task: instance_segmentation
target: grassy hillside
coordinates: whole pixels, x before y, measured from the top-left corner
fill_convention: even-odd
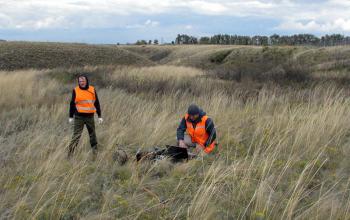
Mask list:
[[[33,68],[38,69],[43,69],[63,67],[73,67],[91,65],[150,65],[152,62],[142,57],[115,46],[103,46],[95,45],[77,44],[55,43],[42,43],[20,42],[0,42],[0,69],[4,70],[27,69]]]
[[[51,68],[9,71],[0,71],[0,219],[346,219],[350,219],[350,165],[348,161],[350,138],[350,95],[348,58],[349,48],[259,47],[209,46],[153,46],[149,47],[123,46],[113,49],[114,46],[59,45],[57,51],[50,43],[45,48],[58,55],[65,47],[69,51],[88,47],[92,58],[96,48],[111,51],[117,50],[130,56],[130,65],[117,63],[96,66],[79,63],[78,67],[55,65]],[[118,150],[123,149],[132,157],[138,149],[175,143],[176,128],[190,103],[198,103],[215,122],[218,133],[219,147],[215,154],[180,164],[173,164],[167,160],[151,163],[147,162],[137,163],[132,158],[124,165],[119,164],[112,155]],[[92,160],[87,131],[85,130],[73,160],[67,160],[67,146],[71,138],[72,128],[68,123],[68,107],[72,89],[76,82],[75,77],[82,72],[87,73],[98,91],[105,123],[97,126],[97,135],[99,142],[99,154],[96,160]],[[27,48],[27,56],[37,50]],[[33,68],[40,60],[32,58]],[[39,49],[45,44],[31,45]],[[6,48],[13,48],[14,43],[9,43]]]
[[[322,71],[341,71],[349,69],[350,65],[350,46],[340,47],[317,48],[315,47],[293,47],[289,46],[279,47],[265,47],[243,46],[219,45],[177,45],[125,46],[49,43],[13,42],[0,42],[0,70],[33,69],[69,68],[89,66],[103,66],[110,65],[114,66],[127,65],[147,66],[152,65],[169,65],[194,67],[220,74],[222,77],[235,78],[237,74],[244,75],[255,75],[274,74],[290,66],[308,68],[313,72]]]
[[[332,47],[321,48],[317,47],[306,47],[278,46],[266,47],[244,46],[218,45],[180,45],[174,46],[170,46],[123,46],[122,48],[131,52],[144,56],[145,58],[152,59],[162,64],[185,65],[198,67],[204,69],[211,68],[220,65],[232,66],[243,65],[261,65],[265,68],[265,65],[275,66],[282,63],[288,59],[301,62],[302,64],[313,65],[321,64],[327,62],[343,61],[348,61],[350,54],[350,46]]]

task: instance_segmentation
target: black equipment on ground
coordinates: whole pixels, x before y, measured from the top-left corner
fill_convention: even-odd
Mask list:
[[[147,150],[143,151],[139,150],[136,154],[136,160],[139,161],[146,159],[147,160],[161,160],[165,158],[170,158],[171,161],[175,163],[178,162],[183,162],[185,159],[186,161],[189,159],[189,155],[187,149],[178,147],[176,146],[166,145],[166,149],[160,149],[162,148],[155,147],[152,149]]]

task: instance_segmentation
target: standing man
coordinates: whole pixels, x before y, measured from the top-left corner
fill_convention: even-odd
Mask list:
[[[73,135],[68,151],[68,159],[72,156],[81,136],[85,124],[89,132],[91,148],[95,157],[97,154],[97,140],[96,136],[94,118],[94,114],[97,113],[98,117],[98,121],[100,124],[104,121],[101,116],[101,110],[99,100],[96,91],[94,87],[90,85],[87,77],[83,75],[78,77],[78,86],[73,89],[71,103],[70,101],[69,119],[69,123],[74,123]]]
[[[213,121],[207,116],[205,112],[196,105],[193,104],[189,106],[187,114],[183,117],[179,126],[177,130],[177,138],[179,147],[183,148],[187,148],[191,147],[195,148],[195,153],[199,154],[202,150],[207,154],[211,153],[214,149],[216,144],[215,142],[216,136],[216,130]]]

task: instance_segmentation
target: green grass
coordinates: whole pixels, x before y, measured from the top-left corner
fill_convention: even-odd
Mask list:
[[[262,47],[250,46],[214,45],[161,45],[127,46],[54,43],[10,42],[0,42],[0,70],[35,69],[70,68],[89,66],[108,66],[129,65],[146,66],[158,64],[166,65],[189,66],[209,70],[223,68],[239,69],[243,73],[255,72],[264,73],[272,71],[279,68],[279,66],[289,62],[295,62],[302,66],[307,66],[324,71],[331,70],[340,70],[349,68],[349,46],[337,47],[319,48],[315,47],[267,46]]]
[[[128,52],[128,51],[116,46],[104,46],[96,45],[76,44],[54,43],[43,43],[21,42],[0,42],[0,69],[5,70],[28,69],[32,68],[37,69],[63,68],[78,67],[90,65],[152,65],[153,62],[136,54]]]

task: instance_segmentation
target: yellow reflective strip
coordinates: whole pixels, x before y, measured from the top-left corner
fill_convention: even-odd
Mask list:
[[[83,101],[74,102],[77,104],[82,104],[92,103],[96,102],[93,100],[81,100]]]
[[[78,110],[96,110],[96,108],[92,107],[91,108],[89,107],[77,107]]]

